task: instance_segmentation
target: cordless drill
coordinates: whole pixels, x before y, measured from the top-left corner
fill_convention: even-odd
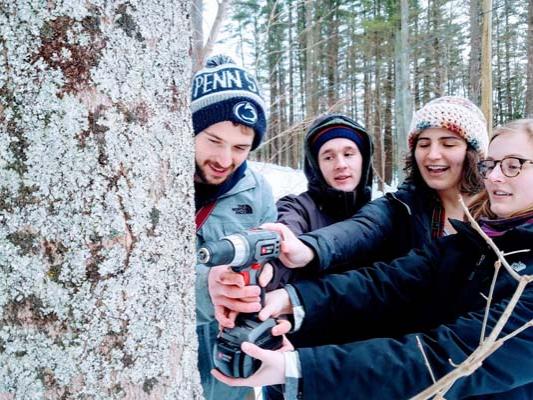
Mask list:
[[[220,265],[229,265],[233,270],[244,277],[245,285],[259,285],[258,279],[262,268],[265,263],[279,256],[280,248],[280,236],[276,232],[260,229],[253,229],[227,236],[219,240],[205,243],[197,252],[198,262],[210,267]],[[214,348],[214,363],[217,369],[226,375],[238,378],[245,378],[253,374],[260,366],[261,362],[245,354],[241,349],[241,342],[251,342],[264,349],[275,350],[282,346],[282,337],[272,335],[271,330],[276,324],[275,320],[270,318],[265,321],[260,321],[256,313],[246,314],[240,313],[235,322],[235,327],[230,329],[224,328],[217,339]],[[264,290],[261,288],[261,303],[264,303]]]

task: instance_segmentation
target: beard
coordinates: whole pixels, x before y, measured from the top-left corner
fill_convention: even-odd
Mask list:
[[[194,177],[195,182],[209,185],[218,186],[219,186],[225,183],[232,175],[235,171],[235,167],[233,164],[231,167],[230,173],[228,173],[226,177],[221,181],[217,181],[213,182],[209,180],[208,175],[202,167],[201,165],[196,162],[195,163],[195,173]]]
[[[207,180],[207,178],[204,172],[201,168],[199,164],[196,161],[195,163],[195,175],[194,173],[195,180],[194,178],[195,182],[196,182],[204,184],[209,184],[209,182]]]

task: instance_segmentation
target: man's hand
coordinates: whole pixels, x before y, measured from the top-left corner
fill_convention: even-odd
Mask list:
[[[281,237],[280,256],[279,258],[284,265],[290,268],[296,268],[303,267],[309,263],[314,259],[314,253],[312,249],[307,246],[295,236],[293,232],[286,226],[280,223],[266,223],[260,226],[261,228],[277,232]]]
[[[261,309],[260,298],[260,290],[259,286],[245,286],[245,282],[243,276],[233,271],[226,265],[211,267],[208,277],[208,286],[211,299],[214,305],[215,313],[215,317],[222,327],[233,328],[236,315],[240,312],[246,313],[257,312]]]
[[[211,370],[212,375],[217,379],[226,384],[232,386],[247,386],[254,387],[267,386],[285,383],[285,360],[283,354],[284,351],[290,351],[294,349],[288,340],[284,337],[284,343],[282,348],[275,351],[266,350],[247,342],[242,343],[241,348],[245,353],[261,361],[261,367],[251,376],[247,378],[234,378],[226,376],[215,369]]]

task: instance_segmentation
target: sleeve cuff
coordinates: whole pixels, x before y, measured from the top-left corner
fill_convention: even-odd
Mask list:
[[[287,292],[289,296],[290,301],[292,305],[293,309],[294,326],[292,331],[295,332],[299,330],[305,317],[305,312],[301,303],[298,295],[296,291],[292,285],[288,284],[283,287]]]
[[[300,389],[301,377],[301,366],[299,358],[299,355],[297,351],[284,352],[285,368],[285,383],[284,396],[285,400],[298,400],[302,399],[302,394]]]

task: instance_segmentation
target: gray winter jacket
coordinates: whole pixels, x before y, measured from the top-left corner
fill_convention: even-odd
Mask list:
[[[207,241],[218,240],[225,236],[258,226],[266,222],[274,222],[277,217],[277,213],[271,188],[263,176],[247,168],[243,177],[231,190],[219,197],[215,207],[196,235],[197,248]],[[196,283],[197,325],[202,325],[214,321],[214,312],[212,303],[208,292],[207,279],[209,268],[199,263],[196,267]]]

